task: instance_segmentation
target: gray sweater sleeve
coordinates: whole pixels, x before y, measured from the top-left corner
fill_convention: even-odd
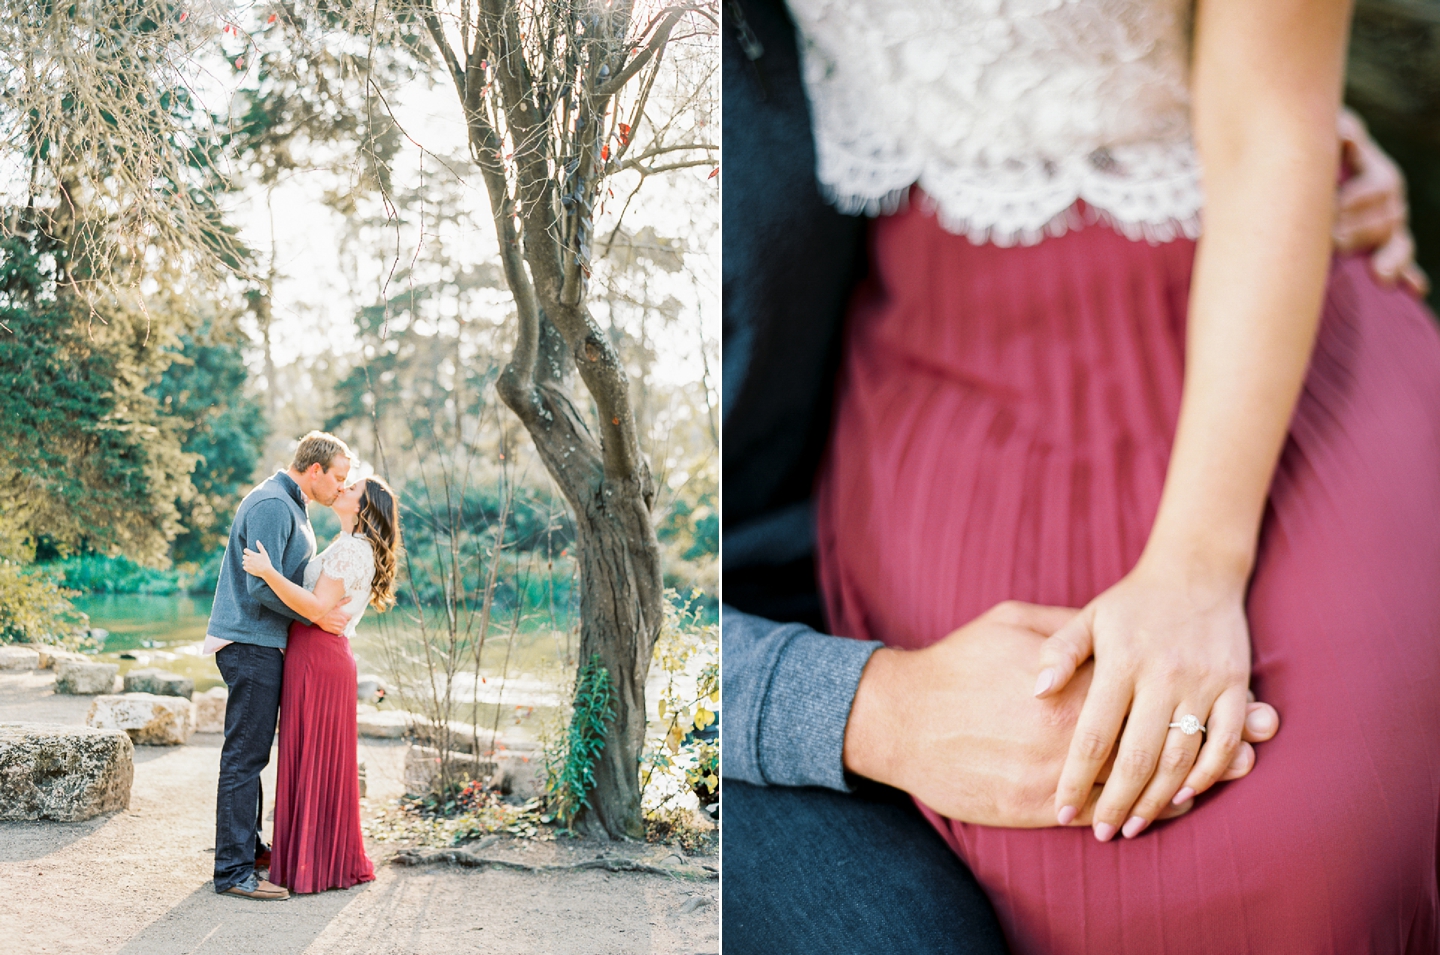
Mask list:
[[[722,607],[722,621],[724,717],[722,775],[759,785],[816,786],[848,791],[842,757],[845,728],[862,670],[880,643],[827,636],[801,624],[782,624]]]
[[[253,549],[256,541],[263,542],[273,565],[284,574],[287,551],[294,531],[293,520],[284,504],[277,501],[260,501],[246,515],[244,531],[246,548]],[[268,584],[262,578],[246,573],[245,578],[246,589],[253,598],[266,607],[286,617],[304,623],[310,622],[284,603]]]

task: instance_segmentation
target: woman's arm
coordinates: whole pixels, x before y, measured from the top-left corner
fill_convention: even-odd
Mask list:
[[[1263,507],[1314,344],[1328,265],[1338,159],[1336,133],[1349,11],[1347,0],[1203,0],[1197,5],[1193,73],[1193,128],[1206,179],[1205,233],[1197,248],[1188,314],[1185,380],[1177,431],[1157,516],[1144,552],[1132,573],[1089,605],[1047,645],[1037,695],[1054,693],[1093,650],[1097,665],[1056,796],[1062,823],[1088,792],[1118,738],[1115,766],[1095,811],[1097,837],[1138,834],[1166,802],[1204,791],[1224,773],[1241,744],[1251,649],[1243,604]],[[1166,727],[1188,712],[1208,723],[1208,737],[1187,737]]]
[[[310,621],[318,621],[345,600],[345,590],[343,581],[333,578],[322,572],[313,593],[289,580],[273,566],[263,543],[257,542],[255,551],[246,550],[243,555],[243,566],[245,571],[264,580],[287,606]]]

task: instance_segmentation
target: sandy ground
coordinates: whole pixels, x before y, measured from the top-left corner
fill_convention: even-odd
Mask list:
[[[184,747],[137,747],[130,809],[80,823],[0,822],[0,933],[6,953],[161,955],[243,953],[333,955],[446,955],[450,953],[689,953],[718,952],[718,882],[647,874],[602,872],[536,873],[448,866],[409,868],[384,863],[396,850],[382,845],[368,847],[378,867],[375,883],[267,904],[215,894],[211,878],[215,793],[221,736],[199,733]],[[0,719],[81,725],[90,699],[53,695],[49,670],[27,673],[0,673]],[[547,844],[507,840],[485,849],[485,856],[514,858],[533,864],[591,859],[602,853],[659,863],[676,850],[660,847],[563,840]],[[367,763],[367,815],[390,803],[401,791],[404,742],[362,740],[359,757]],[[273,793],[274,759],[264,778],[268,800]],[[716,865],[714,857],[693,857],[683,861]]]

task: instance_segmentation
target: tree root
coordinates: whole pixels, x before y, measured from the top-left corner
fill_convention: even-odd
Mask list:
[[[717,867],[710,866],[663,867],[626,859],[595,859],[574,863],[534,865],[511,860],[480,856],[460,849],[450,849],[427,853],[401,852],[389,861],[393,864],[410,867],[440,864],[452,864],[467,867],[496,867],[535,873],[594,869],[613,872],[629,872],[695,879],[719,879]]]

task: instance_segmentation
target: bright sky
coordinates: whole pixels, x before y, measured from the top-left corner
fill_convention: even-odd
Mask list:
[[[279,278],[273,296],[272,344],[277,364],[286,365],[298,358],[353,354],[358,347],[351,318],[357,307],[375,302],[390,262],[360,264],[361,277],[346,276],[340,248],[345,221],[319,199],[329,180],[324,174],[297,173],[275,188],[268,204],[263,188],[254,188],[233,206],[233,218],[246,242],[260,251],[271,248],[272,222]],[[649,224],[662,236],[698,236],[707,244],[691,249],[687,261],[700,280],[681,274],[667,291],[685,305],[681,321],[671,328],[652,330],[661,358],[652,372],[669,384],[697,380],[701,373],[696,323],[698,313],[708,340],[719,340],[719,208],[717,184],[703,167],[666,174],[688,177],[689,182],[664,181],[662,176],[648,181],[626,215],[625,226],[632,231]],[[453,89],[416,82],[392,103],[397,118],[409,137],[437,156],[459,155],[465,148],[465,131]],[[426,238],[428,242],[450,242],[449,253],[465,261],[494,261],[497,249],[483,186],[477,175],[462,191],[473,226]],[[421,171],[422,150],[407,141],[397,161],[396,184],[417,182]],[[414,254],[415,230],[401,230],[401,266]],[[426,176],[449,176],[434,155],[424,158]],[[697,223],[676,219],[699,206],[707,220]],[[681,191],[690,196],[711,196],[711,202],[675,201]],[[605,236],[610,231],[602,219],[596,234]],[[614,220],[615,202],[606,218]]]

